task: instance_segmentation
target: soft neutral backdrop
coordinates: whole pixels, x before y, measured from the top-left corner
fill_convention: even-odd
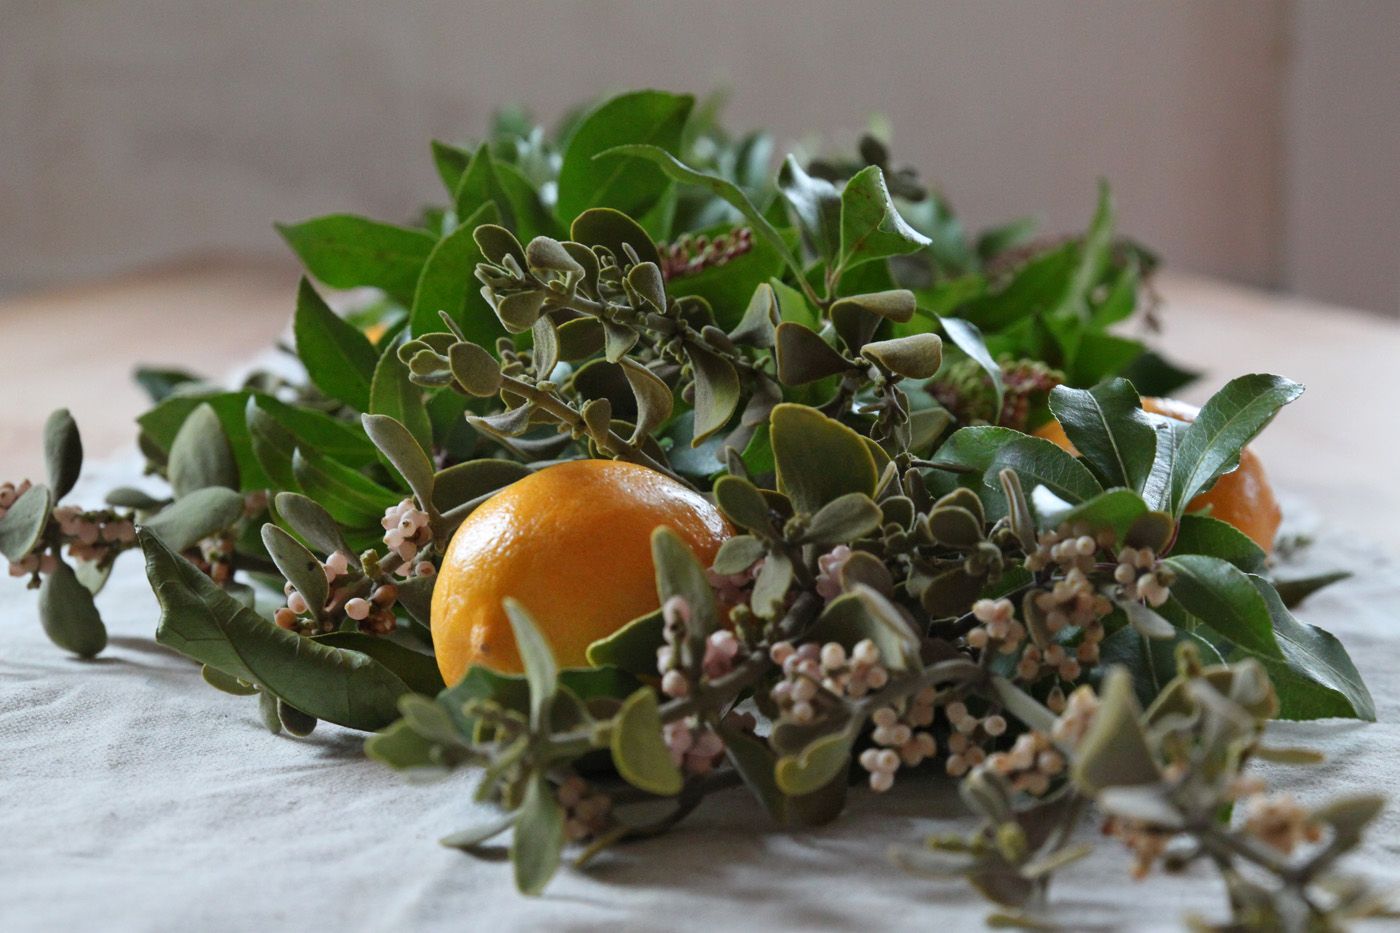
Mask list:
[[[0,0],[0,292],[81,280],[181,253],[232,250],[257,257],[285,255],[270,222],[344,209],[397,219],[438,194],[426,141],[481,133],[493,106],[518,100],[550,120],[581,97],[642,84],[699,91],[732,88],[731,120],[739,127],[768,126],[789,139],[814,129],[847,146],[874,110],[894,121],[896,156],[920,164],[977,224],[1035,211],[1056,231],[1084,225],[1100,174],[1116,184],[1125,228],[1161,250],[1172,267],[1292,290],[1331,302],[1400,313],[1400,54],[1400,4],[1387,0],[1111,0],[978,0],[765,0],[595,0],[461,0],[213,3],[208,0]]]

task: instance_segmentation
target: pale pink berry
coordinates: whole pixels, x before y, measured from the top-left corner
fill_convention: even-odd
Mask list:
[[[685,697],[689,692],[689,683],[683,674],[678,670],[673,669],[666,672],[662,679],[661,686],[663,693],[674,698]]]
[[[295,613],[299,615],[307,613],[309,609],[308,603],[302,594],[294,590],[288,598],[288,607]]]
[[[365,599],[356,597],[350,600],[345,604],[345,612],[348,617],[356,621],[361,621],[365,619],[369,616],[371,609],[371,605],[369,601]]]

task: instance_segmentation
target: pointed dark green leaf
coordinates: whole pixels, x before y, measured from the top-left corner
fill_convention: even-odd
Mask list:
[[[868,166],[850,179],[841,195],[841,218],[840,245],[837,267],[845,271],[863,262],[912,252],[928,245],[931,241],[908,224],[899,214],[888,191],[883,174],[878,166]]]
[[[410,332],[415,338],[444,330],[439,312],[445,312],[468,339],[484,347],[491,347],[504,332],[489,304],[481,294],[475,274],[476,267],[485,257],[474,233],[479,225],[497,223],[499,215],[494,202],[487,202],[463,219],[460,226],[437,242],[423,265],[410,302]]]
[[[411,302],[421,269],[435,245],[435,237],[424,230],[401,227],[351,215],[339,214],[312,219],[299,224],[277,224],[277,230],[297,254],[311,275],[332,288],[345,289],[367,286],[381,289],[405,306]]]
[[[368,411],[373,377],[379,357],[372,344],[359,330],[334,313],[305,278],[300,283],[293,327],[297,352],[312,381],[321,391],[359,411]]]

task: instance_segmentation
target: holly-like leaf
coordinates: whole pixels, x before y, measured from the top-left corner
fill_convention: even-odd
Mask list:
[[[334,313],[307,280],[303,279],[300,284],[293,326],[297,352],[312,382],[326,394],[360,411],[369,409],[372,382],[379,355],[363,333]]]
[[[1076,389],[1059,385],[1050,392],[1049,403],[1051,410],[1090,469],[1105,487],[1121,486],[1140,492],[1144,487],[1156,456],[1157,442],[1154,426],[1142,409],[1137,392],[1127,380],[1115,379],[1089,389]]]
[[[931,241],[908,224],[897,211],[885,182],[883,173],[878,166],[868,166],[850,179],[841,195],[840,246],[836,267],[844,271],[868,261],[909,253],[928,245]]]
[[[1209,487],[1222,474],[1237,465],[1241,449],[1268,424],[1282,407],[1301,395],[1304,387],[1283,377],[1266,374],[1254,374],[1233,379],[1206,402],[1196,419],[1183,431],[1172,475],[1172,504],[1175,514],[1180,515],[1194,496]]]
[[[998,413],[1002,412],[1005,390],[1001,367],[994,359],[988,349],[980,329],[972,322],[956,317],[942,316],[939,320],[949,338],[961,350],[981,367],[991,381],[994,393],[995,409]]]
[[[379,288],[406,307],[411,302],[421,270],[435,244],[435,238],[426,231],[396,226],[352,215],[338,214],[313,219],[297,224],[277,224],[276,228],[302,261],[311,275],[332,288],[346,289],[364,286]]]
[[[789,155],[780,170],[778,178],[779,189],[806,240],[816,254],[829,264],[836,256],[840,247],[842,208],[842,194],[830,181],[807,174],[793,156]]]
[[[1016,472],[1024,488],[1033,491],[1038,486],[1043,486],[1064,502],[1076,504],[1092,499],[1102,491],[1100,484],[1083,464],[1051,442],[1038,437],[1020,436],[1006,443],[998,450],[986,472],[988,486],[999,483],[996,475],[1003,469],[1010,469]]]
[[[559,176],[557,214],[566,221],[594,207],[611,207],[636,218],[655,205],[671,184],[660,169],[633,159],[597,158],[600,154],[627,144],[645,144],[671,151],[679,150],[684,127],[694,103],[693,97],[656,91],[642,91],[614,97],[586,115],[573,131],[564,150]]]

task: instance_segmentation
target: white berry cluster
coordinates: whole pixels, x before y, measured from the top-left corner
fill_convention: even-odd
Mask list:
[[[571,775],[557,788],[556,795],[558,802],[565,812],[564,823],[565,836],[569,841],[578,842],[597,836],[607,829],[612,806],[611,797],[593,788],[579,776]]]
[[[385,531],[383,538],[385,546],[403,561],[403,567],[399,572],[401,576],[430,575],[434,572],[434,565],[429,561],[416,561],[420,553],[432,540],[432,534],[427,513],[417,508],[413,498],[406,498],[397,504],[385,510],[381,525]]]
[[[839,575],[852,553],[851,548],[845,545],[839,545],[818,558],[818,575],[816,579],[816,592],[825,600],[829,602],[843,593]]]
[[[667,723],[663,727],[663,738],[669,750],[673,763],[689,774],[700,775],[708,773],[722,761],[725,745],[720,736],[697,718],[693,716]]]
[[[680,656],[677,646],[684,637],[692,616],[692,610],[685,598],[674,594],[663,603],[662,613],[666,642],[657,649],[657,669],[661,677],[661,691],[668,696],[676,699],[690,694],[691,684],[680,664]],[[718,629],[707,637],[701,665],[702,676],[710,681],[732,672],[742,647],[736,635],[728,629]]]
[[[1026,634],[1025,626],[1014,617],[1015,607],[1008,598],[994,599],[978,599],[972,606],[973,617],[981,624],[969,630],[965,637],[969,647],[980,650],[992,647],[1001,653],[1012,654],[1022,643]]]
[[[1064,772],[1066,764],[1063,754],[1055,748],[1050,736],[1033,729],[1018,736],[1010,749],[991,753],[986,759],[982,767],[995,771],[1007,779],[1012,789],[1036,796],[1044,795],[1049,789],[1053,780]]]
[[[1082,521],[1072,526],[1066,525],[1040,533],[1036,550],[1026,557],[1025,566],[1027,570],[1038,572],[1054,566],[1064,573],[1076,568],[1084,572],[1092,569],[1099,550],[1111,551],[1117,541],[1113,530],[1096,530]]]
[[[1106,635],[1101,620],[1112,611],[1112,603],[1097,591],[1082,569],[1075,566],[1048,588],[1035,593],[1031,598],[1034,609],[1040,616],[1046,632],[1053,638],[1070,627],[1080,629],[1080,639],[1077,647],[1068,647],[1057,642],[1029,645],[1017,665],[1017,677],[1026,682],[1037,680],[1045,673],[1052,672],[1062,681],[1073,682],[1081,676],[1082,665],[1098,663],[1100,645]]]
[[[771,690],[771,696],[786,718],[800,725],[815,720],[823,691],[836,697],[860,698],[885,686],[889,679],[889,670],[880,664],[881,656],[878,646],[872,640],[866,639],[857,643],[849,653],[841,643],[831,642],[821,645],[811,642],[796,646],[786,641],[774,643],[770,649],[770,658],[783,668],[784,678]]]
[[[1175,573],[1170,568],[1159,563],[1152,548],[1136,548],[1124,547],[1117,556],[1118,564],[1114,571],[1114,579],[1123,586],[1123,594],[1126,599],[1141,600],[1155,608],[1164,604],[1171,597],[1169,588],[1175,579]]]
[[[870,737],[875,746],[864,750],[859,758],[860,765],[869,773],[869,783],[872,790],[883,793],[893,786],[895,772],[902,766],[916,767],[937,752],[937,744],[932,733],[923,728],[933,724],[936,690],[930,686],[905,701],[903,713],[895,705],[877,708],[872,715],[873,729]]]
[[[945,770],[950,776],[960,777],[986,760],[987,755],[984,745],[1004,734],[1009,726],[1004,717],[998,714],[992,714],[982,717],[972,714],[963,702],[951,702],[943,708],[950,727],[950,733],[947,741],[948,757],[945,763]]]
[[[1059,746],[1072,748],[1077,747],[1091,726],[1098,711],[1100,703],[1097,695],[1092,687],[1086,684],[1078,687],[1059,703],[1060,709],[1051,708],[1058,714],[1050,735]]]
[[[374,588],[367,597],[357,596],[346,599],[345,588],[357,582],[349,580],[351,573],[347,555],[336,551],[321,565],[330,589],[326,605],[312,608],[304,596],[289,582],[283,587],[288,603],[274,613],[274,621],[279,627],[305,634],[316,634],[337,631],[341,615],[358,623],[359,630],[367,634],[389,634],[395,630],[397,623],[393,608],[398,596],[398,587],[392,583],[385,583]],[[362,577],[357,584],[364,586]]]

